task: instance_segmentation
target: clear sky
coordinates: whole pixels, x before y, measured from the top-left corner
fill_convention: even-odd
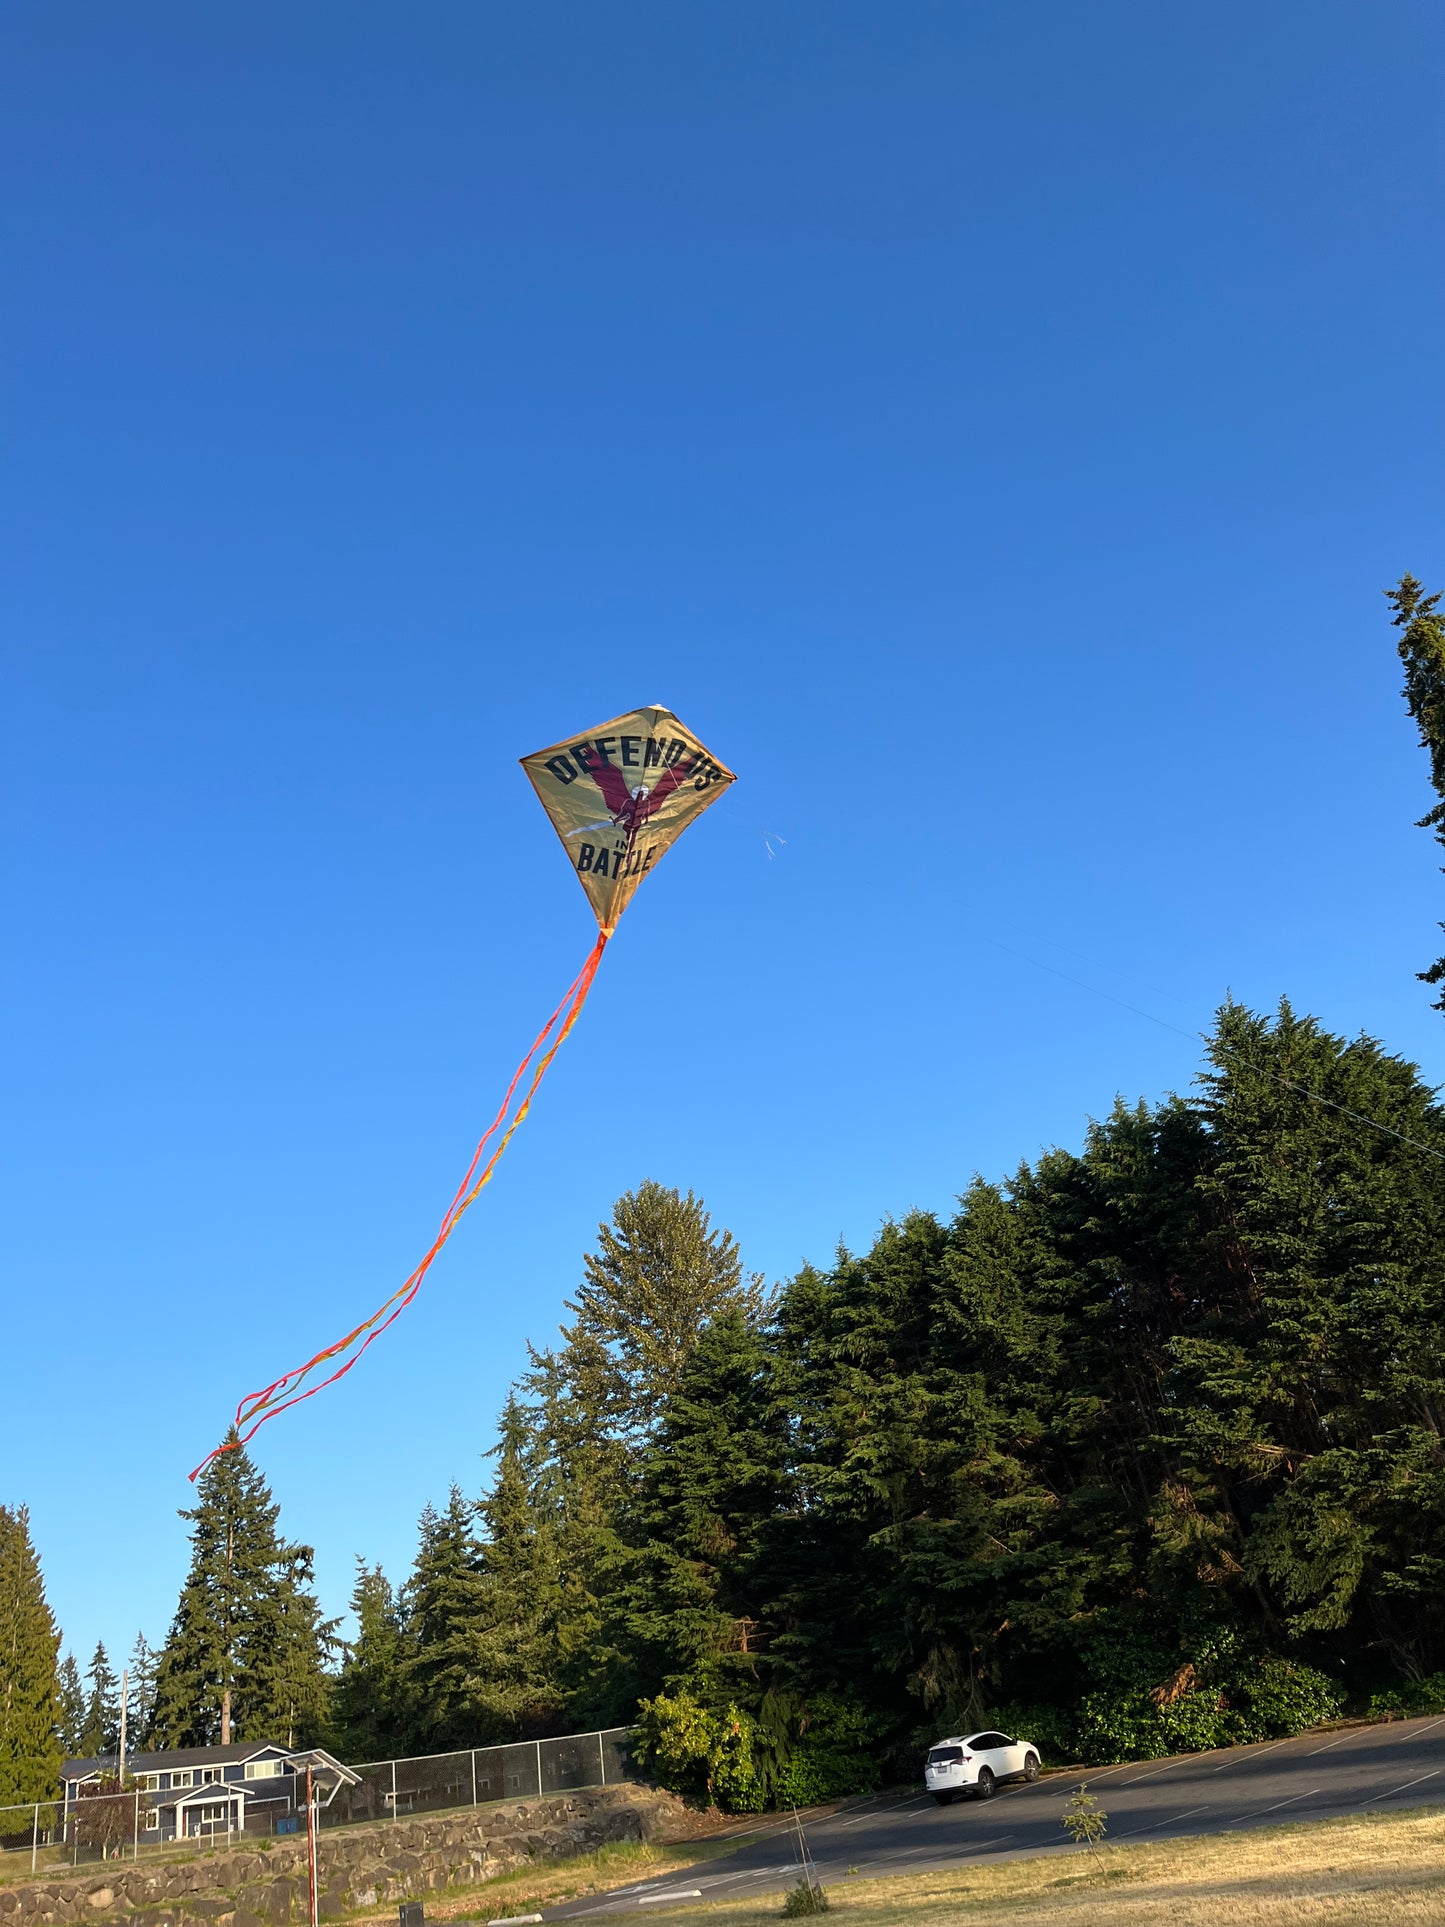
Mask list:
[[[1176,6],[1064,0],[325,3],[17,0],[0,21],[0,158],[5,184],[5,1297],[0,1499],[29,1502],[55,1610],[75,1647],[163,1636],[185,1565],[185,1478],[244,1392],[312,1353],[389,1293],[420,1255],[513,1064],[591,944],[591,916],[515,759],[638,703],[670,705],[741,777],[641,890],[534,1114],[412,1309],[341,1386],[262,1432],[256,1452],[337,1611],[358,1553],[404,1572],[422,1503],[480,1485],[506,1385],[556,1327],[598,1220],[642,1177],[696,1189],[771,1279],[1056,1143],[1072,1146],[1114,1099],[1187,1088],[1216,1002],[1290,998],[1339,1029],[1368,1029],[1445,1079],[1445,1028],[1411,973],[1434,957],[1445,894],[1380,590],[1404,569],[1441,582],[1442,12],[1426,0]]]

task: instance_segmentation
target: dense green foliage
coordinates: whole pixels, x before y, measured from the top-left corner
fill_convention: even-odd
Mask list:
[[[46,1798],[59,1791],[61,1698],[58,1670],[59,1636],[45,1594],[41,1572],[30,1535],[28,1510],[0,1505],[0,1805]]]
[[[1438,841],[1445,845],[1445,618],[1440,612],[1441,594],[1426,595],[1421,583],[1407,572],[1386,596],[1395,611],[1393,622],[1402,631],[1397,648],[1405,669],[1404,695],[1430,763],[1430,780],[1439,800],[1420,821],[1419,827],[1433,828]],[[1423,980],[1435,984],[1445,981],[1445,957],[1440,958],[1428,971],[1420,973]],[[1445,992],[1435,1007],[1445,1010]]]
[[[1001,1185],[975,1180],[948,1223],[922,1212],[885,1225],[869,1251],[801,1272],[769,1301],[694,1200],[649,1185],[619,1202],[557,1350],[540,1353],[507,1409],[491,1493],[425,1519],[416,1573],[352,1648],[340,1696],[394,1708],[393,1743],[443,1745],[636,1720],[640,1750],[664,1783],[743,1811],[867,1787],[936,1732],[998,1722],[1027,1729],[1054,1757],[1123,1758],[1292,1733],[1370,1695],[1424,1693],[1445,1662],[1445,1366],[1438,1337],[1445,1308],[1445,1117],[1414,1070],[1365,1037],[1348,1043],[1284,1007],[1269,1021],[1231,1004],[1222,1009],[1195,1096],[1113,1110],[1076,1154],[1054,1150]],[[394,1657],[385,1684],[359,1691],[384,1627]],[[674,1249],[686,1284],[670,1308],[665,1285]]]
[[[192,1525],[192,1559],[168,1639],[156,1666],[151,1730],[135,1740],[163,1747],[226,1743],[234,1739],[274,1739],[290,1745],[318,1740],[327,1730],[328,1658],[336,1622],[324,1622],[312,1590],[312,1549],[285,1541],[276,1532],[279,1509],[248,1453],[237,1447],[212,1460],[199,1477],[196,1507],[182,1514]]]

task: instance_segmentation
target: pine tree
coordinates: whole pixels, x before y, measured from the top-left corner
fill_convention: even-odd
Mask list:
[[[474,1508],[454,1485],[445,1511],[438,1513],[429,1505],[422,1514],[418,1555],[405,1591],[409,1647],[401,1675],[416,1743],[426,1751],[475,1745],[485,1718],[478,1695],[481,1672],[480,1629],[483,1620],[481,1554],[473,1524]]]
[[[569,1306],[576,1319],[561,1332],[566,1345],[560,1357],[573,1398],[585,1409],[595,1427],[626,1443],[644,1437],[655,1424],[687,1358],[709,1320],[732,1305],[755,1315],[762,1303],[761,1279],[744,1277],[736,1244],[728,1230],[714,1232],[702,1201],[648,1180],[616,1202],[611,1223],[598,1226],[599,1249],[584,1258],[585,1282]]]
[[[119,1683],[111,1665],[103,1642],[98,1642],[86,1676],[89,1683],[84,1723],[79,1743],[79,1757],[93,1758],[116,1753],[119,1739]]]
[[[403,1680],[406,1637],[394,1591],[380,1566],[368,1567],[360,1559],[350,1604],[357,1623],[357,1637],[345,1646],[342,1666],[333,1694],[333,1728],[336,1745],[349,1762],[364,1762],[394,1757],[409,1747]]]
[[[732,1234],[714,1230],[702,1200],[648,1180],[616,1202],[611,1223],[599,1226],[598,1249],[584,1258],[585,1282],[568,1308],[574,1315],[559,1348],[532,1353],[532,1368],[524,1381],[525,1415],[532,1440],[534,1504],[548,1518],[559,1585],[555,1613],[556,1666],[570,1721],[587,1723],[629,1715],[636,1674],[631,1657],[617,1644],[621,1601],[634,1577],[637,1531],[631,1516],[643,1448],[656,1432],[688,1359],[710,1322],[734,1309],[755,1321],[765,1304],[761,1278],[745,1275]]]
[[[1405,668],[1404,696],[1430,761],[1430,781],[1440,801],[1419,820],[1418,826],[1433,828],[1437,839],[1445,846],[1445,617],[1440,612],[1441,594],[1425,595],[1422,583],[1406,572],[1394,588],[1384,593],[1394,609],[1393,624],[1403,631],[1397,648]],[[1445,981],[1445,956],[1419,975],[1423,981],[1434,984]],[[1435,1007],[1445,1011],[1445,993]]]
[[[766,1336],[741,1304],[733,1304],[713,1317],[688,1356],[653,1441],[641,1462],[635,1517],[640,1544],[630,1580],[618,1603],[635,1674],[634,1695],[650,1695],[679,1679],[712,1704],[757,1697],[765,1682],[761,1632],[776,1584],[769,1540],[787,1496],[790,1430]]]
[[[62,1661],[58,1675],[60,1704],[59,1733],[62,1746],[68,1758],[82,1757],[81,1742],[85,1730],[87,1701],[78,1666],[73,1654],[67,1653]]]
[[[128,1665],[128,1748],[144,1749],[149,1746],[154,1724],[158,1657],[142,1632],[138,1632]]]
[[[550,1731],[562,1707],[556,1627],[560,1590],[555,1530],[545,1505],[539,1502],[536,1442],[520,1400],[511,1396],[500,1420],[496,1480],[478,1508],[484,1531],[477,1634],[477,1705],[491,1735],[498,1738],[530,1737]]]
[[[0,1805],[49,1798],[58,1791],[62,1753],[59,1734],[62,1712],[58,1671],[59,1636],[45,1594],[40,1566],[30,1537],[28,1508],[0,1506]]]
[[[277,1533],[279,1506],[245,1450],[235,1446],[211,1461],[199,1478],[197,1506],[180,1514],[192,1524],[192,1560],[169,1636],[158,1663],[153,1738],[164,1747],[315,1735],[324,1728],[327,1688],[324,1667],[335,1623],[322,1621],[310,1587],[312,1549],[283,1541]]]

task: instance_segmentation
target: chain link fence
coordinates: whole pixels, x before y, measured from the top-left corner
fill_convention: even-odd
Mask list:
[[[640,1779],[628,1751],[629,1728],[354,1765],[357,1785],[341,1787],[316,1816],[322,1829],[380,1820],[396,1820],[495,1801],[601,1787]],[[297,1788],[298,1807],[288,1799],[235,1799],[236,1782],[217,1781],[213,1790],[188,1788],[183,1838],[175,1837],[176,1810],[166,1792],[135,1789],[0,1808],[0,1854],[13,1878],[14,1856],[25,1856],[37,1872],[61,1865],[72,1866],[223,1842],[242,1834],[249,1839],[304,1831],[304,1797]]]

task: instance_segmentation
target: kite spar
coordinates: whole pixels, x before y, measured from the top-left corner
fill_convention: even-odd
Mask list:
[[[246,1443],[264,1423],[336,1382],[415,1298],[429,1269],[463,1215],[489,1181],[530,1106],[544,1075],[581,1013],[608,942],[642,880],[678,838],[735,778],[668,709],[652,707],[632,712],[521,759],[598,919],[598,936],[588,958],[516,1070],[498,1112],[480,1141],[425,1257],[387,1301],[340,1340],[240,1402],[231,1437],[190,1473],[192,1482],[210,1459]]]

